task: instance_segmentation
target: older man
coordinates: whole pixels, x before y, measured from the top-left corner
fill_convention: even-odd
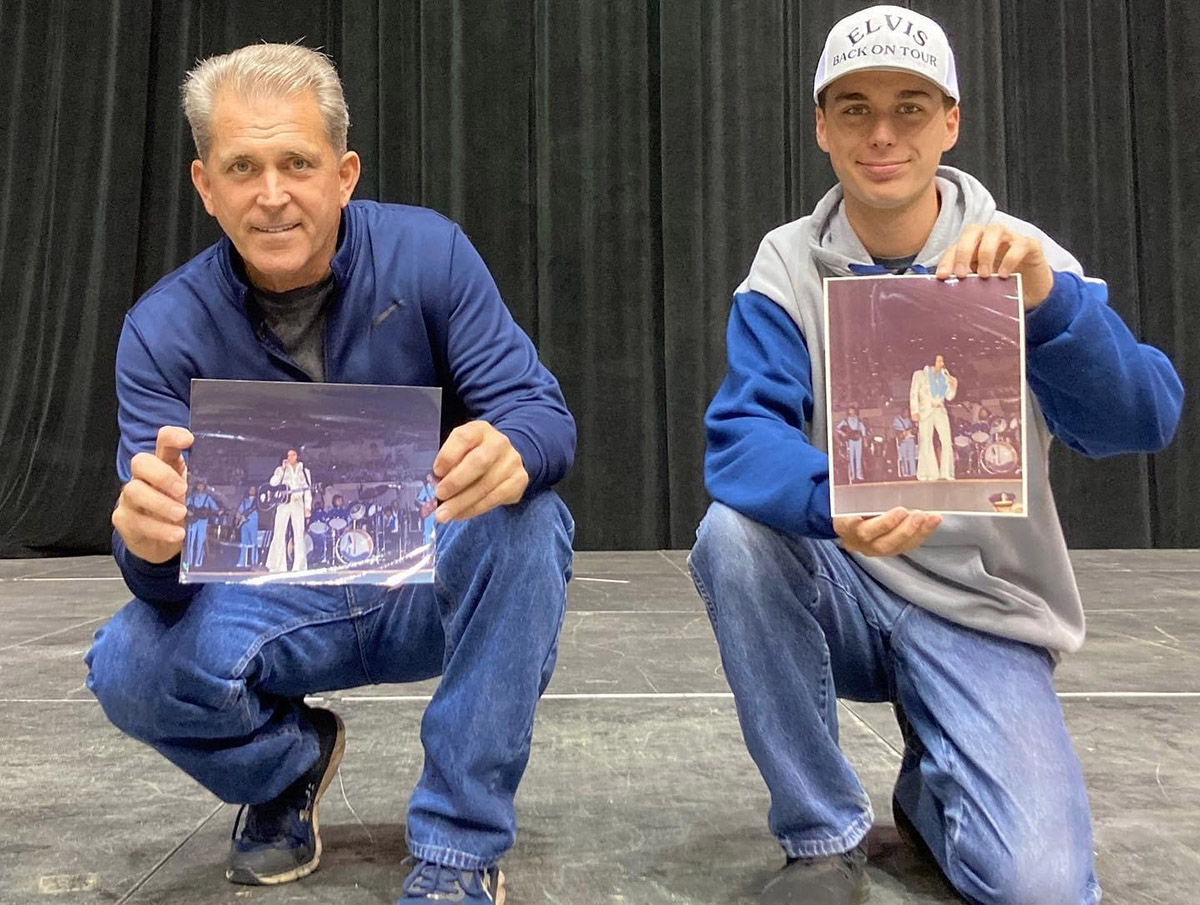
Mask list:
[[[1182,387],[1170,363],[1160,351],[1138,343],[1107,303],[1104,283],[1084,277],[1079,263],[1036,228],[998,210],[988,191],[970,175],[938,164],[957,139],[960,119],[956,70],[949,43],[937,22],[900,6],[882,6],[857,12],[833,26],[818,66],[814,91],[816,142],[828,153],[839,182],[809,216],[768,233],[734,301],[728,328],[728,377],[709,407],[706,483],[715,501],[701,525],[689,565],[708,609],[747,745],[771,792],[768,822],[788,861],[762,894],[768,905],[858,903],[867,896],[865,837],[874,817],[869,796],[838,744],[837,698],[895,703],[906,747],[891,806],[897,823],[929,852],[959,892],[970,902],[1093,905],[1098,899],[1086,789],[1052,684],[1056,657],[1083,644],[1083,611],[1049,485],[1048,451],[1052,436],[1092,457],[1161,448],[1172,438],[1180,412]],[[894,510],[875,517],[830,519],[821,277],[910,270],[960,277],[1023,275],[1030,402],[1028,429],[1030,519],[986,519]]]
[[[407,834],[415,866],[403,885],[402,904],[450,900],[480,905],[505,899],[498,862],[515,838],[513,797],[528,759],[535,707],[554,667],[571,557],[572,519],[550,487],[568,471],[576,433],[555,379],[539,362],[531,341],[513,322],[482,260],[457,226],[427,209],[349,201],[359,176],[359,157],[346,147],[348,116],[339,79],[326,57],[298,46],[256,45],[204,61],[187,75],[184,106],[196,144],[192,183],[227,236],[151,288],[127,316],[118,351],[119,471],[126,483],[113,516],[115,557],[135,598],[101,629],[88,656],[90,686],[117,727],[152,746],[224,800],[241,804],[226,877],[238,883],[277,884],[303,877],[317,867],[321,851],[317,806],[342,757],[345,729],[336,714],[304,704],[305,694],[365,684],[443,677],[422,721],[425,767],[408,804]],[[447,437],[436,457],[438,583],[394,590],[179,584],[177,559],[183,537],[189,386],[193,377],[442,386]]]

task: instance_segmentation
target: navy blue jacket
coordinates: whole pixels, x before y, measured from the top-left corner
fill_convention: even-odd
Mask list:
[[[442,435],[467,420],[484,419],[506,434],[521,456],[530,480],[528,493],[553,485],[572,465],[576,438],[575,425],[554,376],[539,362],[533,343],[512,319],[484,262],[456,224],[425,208],[356,201],[345,207],[332,268],[338,290],[325,321],[325,375],[328,382],[442,387],[443,393]],[[236,251],[226,237],[151,287],[127,314],[115,364],[121,436],[116,465],[122,482],[129,480],[132,455],[154,449],[160,426],[189,424],[190,381],[194,378],[290,381],[310,380],[246,305],[248,290]],[[196,591],[198,586],[177,584],[177,562],[152,565],[129,553],[114,532],[114,555],[133,594],[150,601],[184,600]]]

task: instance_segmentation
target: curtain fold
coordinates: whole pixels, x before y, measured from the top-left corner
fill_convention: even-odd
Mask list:
[[[688,547],[705,508],[702,414],[724,372],[724,331],[731,294],[748,270],[763,233],[807,212],[832,183],[833,173],[813,137],[812,75],[828,27],[863,0],[609,0],[264,0],[250,5],[189,0],[119,0],[110,4],[3,0],[0,21],[9,49],[0,62],[0,556],[105,550],[108,544],[116,436],[112,367],[123,314],[141,293],[220,235],[190,184],[191,138],[179,107],[179,82],[194,60],[255,41],[301,41],[329,52],[341,71],[351,111],[351,141],[364,163],[358,197],[427,205],[458,221],[480,249],[513,312],[560,380],[580,428],[576,469],[560,488],[577,518],[579,549]],[[1200,173],[1189,147],[1200,94],[1200,5],[1181,0],[914,0],[906,4],[943,22],[956,49],[963,94],[963,134],[946,161],[978,175],[1005,209],[1042,227],[1109,284],[1112,303],[1139,335],[1168,352],[1188,384],[1200,371],[1187,271],[1200,252],[1195,209]],[[1165,454],[1092,462],[1058,447],[1051,468],[1064,527],[1073,546],[1200,545],[1200,498],[1189,448],[1200,426],[1189,400],[1178,440]]]

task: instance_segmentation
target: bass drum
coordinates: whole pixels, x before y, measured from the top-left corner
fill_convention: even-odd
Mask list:
[[[980,463],[984,471],[990,475],[1003,476],[1010,476],[1018,470],[1019,464],[1019,458],[1015,448],[1010,443],[1003,441],[988,443],[980,457]]]
[[[370,558],[374,551],[374,542],[371,536],[367,531],[360,529],[351,529],[346,531],[338,538],[335,549],[338,560],[345,565],[352,566],[361,564]]]

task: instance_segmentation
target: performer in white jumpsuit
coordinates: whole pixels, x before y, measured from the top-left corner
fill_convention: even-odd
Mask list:
[[[954,480],[954,452],[946,403],[955,398],[958,382],[945,368],[943,356],[937,354],[934,365],[916,370],[913,374],[910,391],[910,408],[912,420],[918,424],[918,456],[917,479],[923,481],[942,479]],[[936,430],[941,446],[940,464],[935,452],[933,435]]]
[[[309,472],[299,460],[296,449],[289,449],[280,467],[276,468],[270,480],[272,486],[286,486],[291,492],[288,502],[279,504],[276,508],[273,534],[267,557],[268,572],[281,572],[287,570],[287,527],[291,525],[294,550],[292,571],[307,570],[307,553],[305,540],[306,521],[311,515],[312,496]]]

